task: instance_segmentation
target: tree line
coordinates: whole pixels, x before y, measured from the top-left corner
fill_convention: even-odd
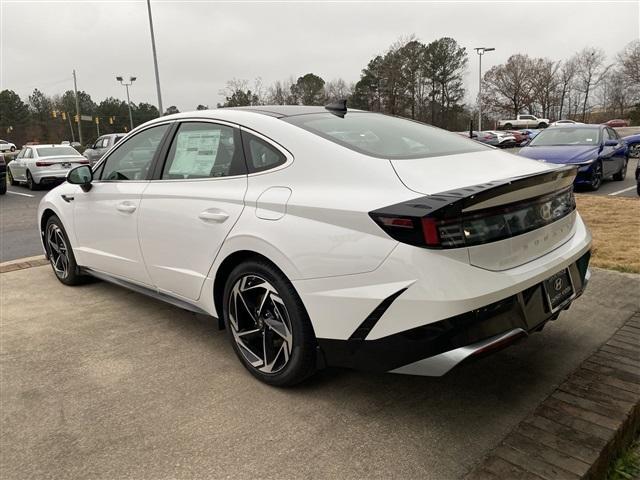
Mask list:
[[[217,107],[245,106],[271,104],[286,105],[322,105],[346,98],[350,107],[407,117],[452,130],[466,130],[477,113],[477,99],[465,99],[464,79],[469,70],[469,52],[453,38],[444,37],[425,44],[414,35],[395,41],[385,52],[374,55],[363,69],[358,80],[350,83],[341,78],[326,80],[313,72],[264,85],[260,77],[252,81],[234,78],[226,82],[225,88],[219,92],[224,99]],[[601,48],[587,47],[567,59],[532,58],[526,54],[514,54],[504,63],[491,68],[483,74],[483,123],[489,126],[499,118],[528,113],[555,120],[565,118],[583,121],[598,122],[614,117],[630,118],[636,124],[640,124],[640,40],[633,40],[609,62]],[[0,136],[8,138],[20,145],[28,141],[55,142],[78,138],[78,126],[75,120],[75,94],[69,90],[60,95],[48,96],[36,88],[24,102],[13,90],[0,91]],[[85,145],[95,139],[99,133],[126,132],[129,128],[128,106],[125,101],[111,97],[96,103],[86,91],[79,91],[78,96],[81,113],[92,117],[92,122],[82,122]],[[159,116],[157,108],[150,103],[131,104],[134,127]],[[179,113],[177,107],[171,105],[163,114]],[[199,104],[196,110],[209,109],[207,105]]]

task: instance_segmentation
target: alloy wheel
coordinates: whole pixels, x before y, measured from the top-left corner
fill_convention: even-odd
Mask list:
[[[597,190],[600,186],[602,182],[602,166],[600,163],[596,163],[593,168],[593,170],[591,182],[591,186],[593,190]]]
[[[640,158],[640,143],[638,144],[632,145],[629,150],[629,154],[631,157]]]
[[[244,359],[254,368],[262,373],[273,374],[279,372],[287,366],[291,357],[293,342],[291,323],[287,309],[280,295],[274,286],[263,278],[254,274],[246,274],[238,279],[231,290],[229,301],[229,324],[235,342]]]
[[[57,276],[61,278],[66,278],[69,270],[69,254],[67,245],[62,231],[58,225],[50,224],[47,230],[46,239],[50,262]]]

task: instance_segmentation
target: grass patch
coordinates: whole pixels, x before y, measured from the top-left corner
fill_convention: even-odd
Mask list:
[[[606,196],[584,195],[576,195],[578,211],[591,231],[593,238],[593,244],[592,255],[590,265],[598,267],[632,273],[640,273],[640,200],[631,198],[614,198]]]
[[[640,440],[636,439],[634,443],[610,464],[607,476],[607,480],[632,480],[640,478]]]

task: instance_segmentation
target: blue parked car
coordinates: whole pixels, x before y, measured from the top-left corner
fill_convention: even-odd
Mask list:
[[[636,134],[634,135],[630,135],[622,138],[628,146],[629,150],[629,156],[631,157],[640,158],[640,134]]]
[[[612,176],[614,180],[620,181],[625,179],[628,160],[628,149],[626,144],[619,136],[615,130],[604,125],[577,125],[558,126],[542,131],[525,147],[520,150],[518,154],[528,158],[556,164],[570,164],[580,166],[574,184],[578,186],[584,186],[592,190],[599,189],[604,178]]]

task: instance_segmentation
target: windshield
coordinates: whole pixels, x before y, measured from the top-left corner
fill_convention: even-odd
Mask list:
[[[413,121],[385,115],[365,112],[348,112],[343,118],[328,112],[326,113],[299,115],[283,118],[283,120],[357,152],[380,158],[399,159],[419,158],[482,151],[491,148],[464,138],[459,135]]]
[[[582,145],[598,145],[600,142],[600,131],[599,127],[587,128],[559,127],[561,128],[552,128],[545,130],[540,133],[530,142],[529,146],[559,146]]]
[[[40,157],[63,156],[81,156],[73,147],[68,146],[63,146],[61,147],[45,147],[37,148],[37,152]]]

